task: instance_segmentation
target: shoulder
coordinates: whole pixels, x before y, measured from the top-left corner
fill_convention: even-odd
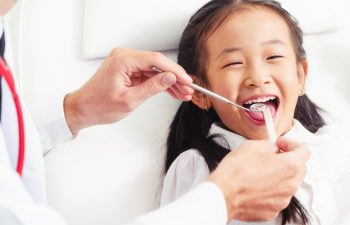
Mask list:
[[[200,176],[202,177],[205,176],[205,177],[209,174],[209,170],[205,160],[201,153],[194,149],[190,149],[180,154],[174,161],[171,165],[167,173],[167,176],[171,174],[172,172],[176,172],[177,174],[186,175],[186,177],[190,177],[192,178]]]
[[[202,165],[206,165],[205,159],[204,158],[201,154],[200,152],[199,152],[195,149],[191,149],[182,153],[175,159],[170,168],[175,166],[178,167],[184,166],[197,167]]]
[[[163,183],[163,187],[161,201],[162,205],[176,199],[202,182],[206,180],[206,179],[209,174],[209,170],[204,158],[196,149],[192,149],[187,151],[186,151],[179,155],[172,164],[166,174]]]
[[[350,153],[347,142],[350,138],[349,132],[348,131],[348,127],[343,124],[332,124],[321,127],[315,134],[318,138],[318,148],[315,149],[321,151],[319,152],[323,152],[323,156],[324,162],[328,162],[329,165],[328,170],[333,172],[333,179],[343,178],[345,176],[349,176],[350,172]]]

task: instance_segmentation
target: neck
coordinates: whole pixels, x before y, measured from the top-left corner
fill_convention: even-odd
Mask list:
[[[2,16],[6,14],[13,6],[16,2],[16,0],[0,0],[0,15]]]

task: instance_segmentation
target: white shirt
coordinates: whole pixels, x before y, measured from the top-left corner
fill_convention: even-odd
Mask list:
[[[310,149],[311,153],[311,157],[307,164],[307,174],[303,183],[295,195],[310,215],[310,225],[320,224],[324,225],[345,224],[350,224],[350,219],[344,216],[348,214],[350,199],[350,168],[349,149],[346,145],[342,145],[341,141],[335,133],[336,130],[326,126],[322,128],[315,134],[311,133],[306,129],[296,120],[293,120],[293,127],[285,136],[307,145]],[[207,178],[209,170],[203,156],[196,149],[191,149],[180,154],[172,164],[169,169],[164,179],[161,201],[161,205],[166,204],[181,196]],[[213,124],[208,135],[218,134],[224,137],[228,142],[231,149],[235,149],[246,139],[238,134],[229,131],[223,128],[218,124]],[[249,225],[264,225],[281,224],[281,214],[276,220],[268,222],[256,222],[246,223],[234,220],[228,224],[232,225],[244,224]]]
[[[26,143],[23,176],[19,177],[15,170],[17,165],[18,141],[17,116],[11,94],[5,81],[2,79],[2,118],[0,126],[0,225],[62,225],[66,224],[62,216],[46,205],[43,154],[47,150],[59,143],[70,139],[72,136],[65,120],[63,106],[63,97],[55,102],[45,103],[38,107],[34,107],[32,112],[35,116],[36,128],[22,100],[22,105],[24,117]],[[177,201],[163,208],[139,217],[139,218],[129,225],[187,225],[193,225],[197,224],[204,225],[224,225],[227,221],[227,212],[225,200],[222,191],[214,184],[210,182],[203,182],[194,190]],[[7,62],[11,62],[8,49],[10,39],[6,37],[6,44],[5,56]],[[0,28],[2,31],[3,23],[2,18],[0,16]],[[38,130],[41,133],[39,138]],[[7,34],[5,26],[5,36]]]

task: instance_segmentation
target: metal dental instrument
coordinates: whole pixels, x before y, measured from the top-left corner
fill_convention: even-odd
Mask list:
[[[250,110],[256,112],[264,112],[268,107],[264,104],[260,103],[256,103],[254,105],[253,103],[250,107]]]
[[[237,107],[244,110],[249,111],[255,111],[247,108],[235,103],[224,97],[206,89],[198,85],[191,83],[189,86],[196,90],[208,95],[222,101],[226,103]]]
[[[188,86],[198,91],[208,95],[212,97],[222,101],[228,104],[235,106],[239,108],[247,111],[258,112],[263,112],[257,108],[253,107],[256,104],[253,104],[250,108],[250,109],[247,108],[235,103],[224,97],[206,89],[198,85],[192,83]],[[160,73],[163,72],[163,71],[156,67],[152,67],[152,71],[153,70]]]
[[[191,83],[189,86],[194,89],[226,103],[237,107],[244,110],[254,112],[262,112],[264,117],[265,123],[267,130],[270,142],[275,143],[277,139],[277,136],[274,124],[270,110],[265,104],[261,103],[256,103],[251,105],[249,109],[233,102],[226,98],[213,92],[206,89],[198,85]],[[163,71],[156,67],[152,67],[152,71],[153,70],[157,72],[163,72]]]
[[[268,107],[264,104],[260,103],[256,103],[256,104],[251,105],[250,109],[252,110],[263,112],[263,114],[269,138],[269,140],[271,143],[275,143],[277,139],[276,129],[275,128],[271,113],[269,107]]]

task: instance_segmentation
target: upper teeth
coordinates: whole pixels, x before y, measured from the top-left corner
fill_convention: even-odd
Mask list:
[[[276,99],[276,96],[268,96],[270,97],[258,98],[249,100],[243,103],[243,104],[247,104],[260,103],[265,102]]]

